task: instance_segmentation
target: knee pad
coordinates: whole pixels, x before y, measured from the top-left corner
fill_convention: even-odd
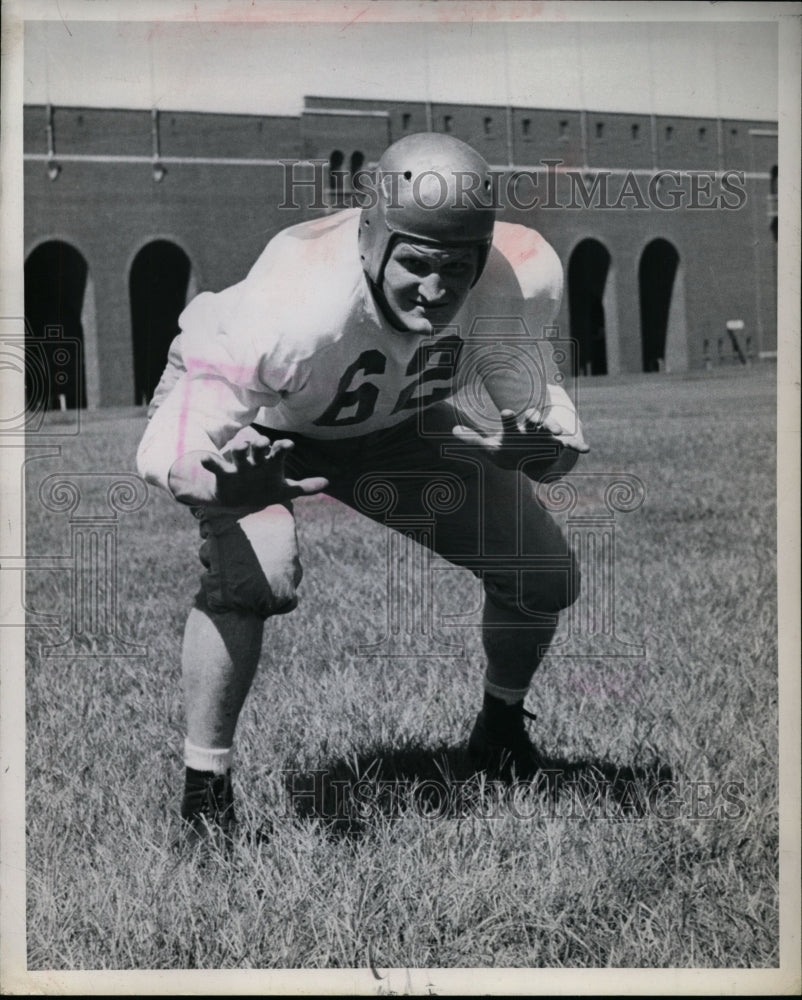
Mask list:
[[[295,546],[278,543],[267,552],[262,544],[257,552],[241,521],[232,521],[226,524],[212,527],[202,523],[201,532],[204,537],[199,554],[206,571],[202,574],[200,591],[196,599],[197,603],[215,613],[234,611],[254,614],[263,619],[292,611],[297,606],[298,600],[296,589],[302,577],[302,570]]]
[[[578,562],[573,552],[566,552],[564,556],[556,557],[552,556],[545,560],[543,570],[527,565],[516,571],[513,556],[507,569],[484,574],[483,584],[486,594],[496,605],[514,612],[525,613],[555,614],[571,606],[579,596],[581,579]]]

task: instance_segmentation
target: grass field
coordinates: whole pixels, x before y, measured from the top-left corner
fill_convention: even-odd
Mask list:
[[[441,967],[770,967],[778,965],[777,676],[774,369],[768,368],[712,377],[582,381],[579,405],[592,449],[581,470],[634,473],[647,488],[642,507],[616,517],[615,605],[619,635],[645,646],[642,657],[548,656],[526,704],[539,716],[531,731],[556,770],[549,789],[519,787],[510,792],[470,776],[462,750],[481,697],[482,660],[477,629],[441,629],[442,636],[465,643],[465,657],[387,659],[357,655],[357,645],[380,640],[386,618],[384,529],[321,497],[297,504],[305,575],[298,611],[269,623],[259,674],[241,720],[235,780],[242,831],[231,855],[184,856],[172,850],[182,776],[179,653],[183,624],[197,581],[196,526],[187,512],[153,490],[144,509],[118,518],[119,634],[148,648],[140,658],[45,657],[39,647],[60,637],[58,629],[30,628],[27,670],[27,768],[28,960],[30,969]],[[78,437],[58,439],[62,455],[29,465],[27,524],[29,555],[70,554],[69,518],[43,509],[36,491],[51,472],[130,472],[144,420],[140,412],[88,414]],[[53,569],[28,573],[28,607],[69,617],[69,575]],[[469,576],[436,573],[438,611],[476,606],[477,587]]]

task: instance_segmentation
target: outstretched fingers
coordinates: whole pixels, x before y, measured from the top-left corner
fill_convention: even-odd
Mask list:
[[[539,433],[555,438],[560,445],[581,453],[589,452],[589,448],[585,441],[581,431],[581,426],[577,419],[573,419],[574,430],[558,419],[553,410],[548,409],[544,412],[537,409],[533,409],[526,412],[524,416],[525,429],[535,433]]]
[[[488,447],[488,443],[487,439],[474,429],[464,425],[457,425],[452,428],[452,434],[462,442],[481,447]]]
[[[283,479],[282,491],[287,499],[293,499],[297,497],[313,495],[323,491],[329,486],[329,480],[323,477],[308,477],[301,480]],[[285,455],[294,448],[294,441],[287,439],[279,439],[271,445],[266,460],[279,463],[282,470]]]
[[[294,442],[287,439],[280,439],[273,442],[270,448],[267,456],[270,460],[277,459],[283,461],[286,452],[288,452],[294,448]]]
[[[500,413],[502,428],[502,434],[505,438],[510,435],[516,435],[520,433],[520,429],[517,417],[514,411],[508,409],[504,409]]]
[[[208,471],[217,476],[229,474],[237,471],[237,467],[233,462],[228,460],[217,454],[208,454],[200,458],[200,465]]]
[[[268,439],[264,438],[251,444],[251,453],[253,458],[254,464],[262,464],[271,453],[273,447],[271,443]]]
[[[329,486],[329,481],[323,477],[309,477],[299,481],[286,479],[284,485],[288,500],[301,496],[310,496],[324,491]]]

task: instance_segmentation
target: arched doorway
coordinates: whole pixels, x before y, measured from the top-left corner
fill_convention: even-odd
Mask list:
[[[354,151],[350,158],[350,165],[351,185],[354,186],[354,182],[353,179],[355,174],[362,170],[365,160],[364,154],[360,151]]]
[[[606,302],[606,289],[610,269],[611,257],[604,245],[595,239],[588,238],[580,242],[571,254],[568,267],[569,307],[571,336],[578,346],[578,369],[580,373],[593,375],[608,374],[606,335],[607,331]]]
[[[84,257],[75,247],[61,240],[51,240],[36,247],[27,258],[24,268],[24,291],[25,317],[36,340],[36,357],[26,364],[25,390],[27,407],[37,409],[86,408],[84,352],[84,313],[87,296],[88,266]]]
[[[344,166],[344,153],[337,149],[332,151],[329,158],[328,171],[328,189],[327,187],[329,202],[335,207],[344,207],[343,202],[344,181],[345,177]]]
[[[137,405],[150,400],[165,368],[169,346],[179,331],[178,318],[186,304],[190,281],[191,263],[185,252],[177,245],[167,240],[159,239],[149,243],[138,252],[131,266],[129,285],[132,325],[134,365],[134,401]]]
[[[643,251],[639,267],[639,286],[642,352],[642,371],[647,372],[686,368],[683,290],[678,275],[680,260],[677,250],[669,241],[659,238],[649,243]],[[676,359],[675,363],[667,363],[669,357]]]

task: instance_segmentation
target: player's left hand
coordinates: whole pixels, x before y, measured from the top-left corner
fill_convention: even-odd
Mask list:
[[[571,414],[571,427],[564,426],[559,417],[559,407],[553,406],[542,409],[529,409],[519,416],[509,409],[501,411],[501,430],[491,435],[484,435],[470,427],[458,425],[453,428],[453,434],[461,441],[474,445],[480,452],[497,466],[504,469],[522,469],[530,478],[537,479],[547,473],[565,473],[573,467],[580,453],[588,452],[581,425],[575,414]]]
[[[328,480],[322,477],[311,477],[298,481],[286,478],[284,470],[285,457],[294,446],[292,441],[285,439],[273,441],[262,435],[257,435],[250,440],[242,442],[231,448],[230,455],[207,453],[200,458],[199,464],[214,476],[216,481],[215,502],[222,506],[233,507],[251,505],[267,505],[289,501],[301,496],[308,496],[323,491],[328,485]]]

